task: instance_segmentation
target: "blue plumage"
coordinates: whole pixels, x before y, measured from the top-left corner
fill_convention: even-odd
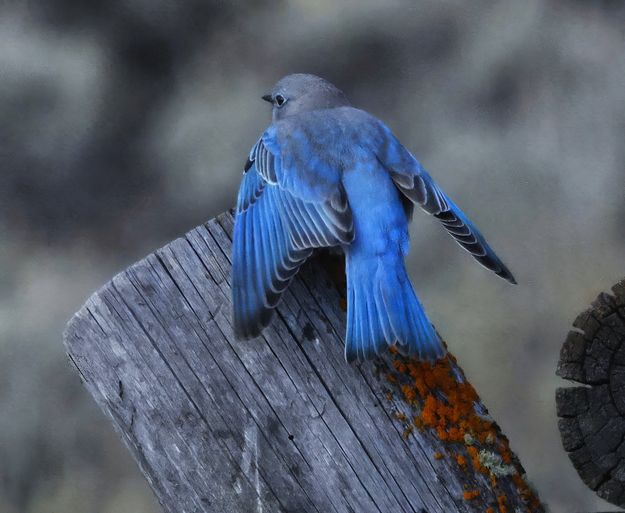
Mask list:
[[[430,361],[443,356],[442,344],[425,315],[423,308],[416,297],[404,267],[404,258],[408,251],[409,239],[407,218],[401,203],[400,194],[387,170],[375,159],[358,162],[355,167],[345,171],[343,179],[353,216],[356,236],[351,244],[345,248],[348,298],[347,332],[345,354],[348,361],[368,359],[396,341],[405,352]]]
[[[379,353],[388,346],[397,344],[403,352],[430,361],[444,356],[444,348],[412,288],[404,263],[409,244],[406,199],[439,219],[452,237],[482,264],[513,283],[514,279],[475,227],[453,202],[442,192],[430,176],[381,121],[349,105],[343,93],[324,80],[310,75],[292,75],[280,80],[269,97],[273,104],[273,122],[250,152],[238,196],[233,249],[233,303],[235,332],[238,338],[253,338],[267,325],[282,293],[301,265],[316,248],[337,247],[345,251],[348,303],[345,356],[347,360],[365,360]]]

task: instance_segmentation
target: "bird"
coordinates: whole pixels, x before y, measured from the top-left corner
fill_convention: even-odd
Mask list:
[[[257,337],[269,323],[283,293],[304,262],[322,247],[344,252],[347,287],[347,316],[344,355],[347,362],[360,362],[374,358],[388,347],[395,346],[402,353],[431,363],[445,356],[446,349],[413,289],[404,261],[409,249],[408,225],[415,205],[439,220],[450,235],[483,266],[515,285],[515,279],[475,226],[383,122],[365,111],[352,106],[343,92],[327,80],[311,74],[298,73],[282,77],[263,99],[272,105],[272,121],[252,148],[246,162],[237,198],[232,251],[232,297],[234,334],[239,341]]]

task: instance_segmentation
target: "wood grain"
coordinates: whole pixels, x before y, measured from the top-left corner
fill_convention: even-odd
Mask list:
[[[479,399],[472,400],[468,412],[453,403],[458,393],[446,390],[435,380],[452,378],[465,392],[472,389],[452,357],[422,372],[434,380],[429,391],[415,388],[417,363],[390,352],[375,362],[348,366],[343,357],[345,322],[342,299],[322,260],[313,261],[300,272],[284,296],[273,322],[260,338],[245,342],[234,342],[231,320],[230,261],[232,214],[225,213],[136,263],[94,294],[68,324],[65,339],[68,354],[85,384],[132,453],[166,512],[212,512],[419,513],[544,511],[525,481],[522,467]]]

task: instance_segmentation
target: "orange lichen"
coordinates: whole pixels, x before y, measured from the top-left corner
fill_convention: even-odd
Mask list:
[[[414,388],[409,385],[402,385],[401,388],[402,393],[406,401],[411,404],[417,399],[417,394]]]
[[[468,501],[473,500],[480,496],[480,491],[476,489],[477,490],[470,490],[464,491],[463,496],[463,500]]]
[[[499,513],[507,513],[507,508],[505,504],[507,501],[507,499],[505,495],[499,495],[497,498]]]
[[[412,408],[420,408],[418,414],[413,417],[412,424],[420,430],[426,429],[435,434],[438,439],[448,445],[446,450],[459,466],[483,474],[489,478],[491,488],[496,495],[506,488],[499,488],[498,475],[485,458],[485,454],[498,454],[503,464],[512,466],[518,473],[500,476],[500,478],[511,479],[521,498],[531,512],[541,509],[539,501],[521,476],[522,470],[511,450],[507,438],[500,433],[497,426],[489,420],[481,404],[476,391],[465,379],[453,356],[449,354],[434,364],[403,356],[392,347],[392,365],[385,377],[399,393],[404,402]],[[497,500],[498,513],[507,513],[506,499],[505,495],[500,495]],[[438,460],[443,458],[443,454],[437,451],[433,457]],[[489,508],[485,513],[495,513],[495,508]],[[466,490],[465,495],[476,491]],[[407,427],[404,436],[409,434]],[[401,422],[408,420],[402,417]]]
[[[449,440],[457,442],[460,442],[463,438],[460,431],[457,427],[453,426],[450,426],[448,430],[448,436]]]
[[[463,442],[466,433],[470,433],[481,442],[485,442],[487,438],[497,436],[492,423],[481,418],[475,413],[475,402],[479,400],[475,389],[466,381],[458,380],[452,369],[452,360],[448,357],[437,362],[433,365],[428,363],[409,360],[394,363],[394,368],[411,377],[411,383],[401,385],[402,393],[407,402],[412,403],[420,396],[423,400],[421,416],[425,426],[435,429],[438,437],[445,441],[456,442]]]
[[[407,371],[407,367],[405,363],[399,360],[394,360],[393,363],[394,368],[399,372],[401,373],[405,373]]]
[[[477,448],[473,446],[467,447],[467,452],[471,460],[473,468],[477,471],[486,474],[488,473],[488,469],[482,465],[479,456],[479,452]]]
[[[425,425],[432,427],[437,426],[437,400],[431,395],[427,395],[421,413],[421,418]]]
[[[408,425],[405,429],[402,435],[403,439],[405,440],[409,437],[413,430],[414,429],[412,425]]]
[[[459,379],[454,357],[448,356],[433,364],[403,357],[395,353],[397,357],[393,360],[393,368],[399,374],[389,373],[389,381],[396,383],[401,379],[400,390],[405,401],[413,406],[419,402],[423,405],[419,417],[420,422],[415,422],[415,426],[430,428],[434,431],[439,439],[446,442],[465,443],[467,435],[481,444],[492,443],[497,439],[497,433],[493,423],[481,417],[475,410],[475,405],[479,398],[474,388],[463,379]],[[476,469],[482,470],[476,455],[472,460]]]
[[[444,455],[440,452],[438,452],[438,451],[434,453],[433,456],[435,460],[439,460],[443,459]]]

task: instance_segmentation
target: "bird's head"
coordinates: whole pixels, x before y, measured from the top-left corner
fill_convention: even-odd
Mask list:
[[[279,80],[270,92],[261,98],[273,104],[272,113],[273,122],[287,117],[304,112],[350,105],[344,93],[329,82],[317,76],[309,74],[290,74]]]

